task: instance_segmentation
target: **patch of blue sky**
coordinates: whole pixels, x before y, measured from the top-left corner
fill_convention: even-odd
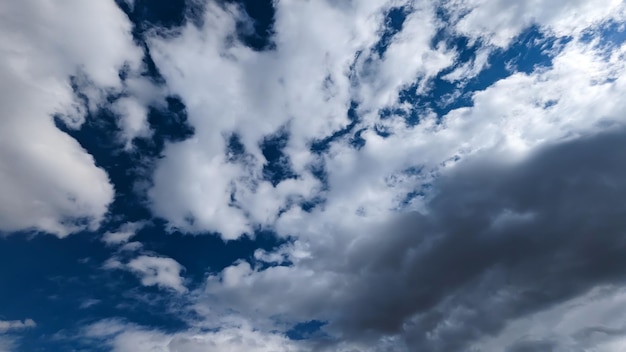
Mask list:
[[[172,28],[184,25],[188,11],[188,1],[182,0],[173,0],[161,2],[146,0],[137,0],[133,1],[131,6],[126,0],[115,0],[118,5],[129,17],[135,25],[135,34],[141,33],[147,29],[152,28],[156,25],[160,27]]]
[[[614,21],[608,21],[594,28],[590,28],[583,33],[580,40],[586,43],[590,43],[595,40],[598,40],[598,44],[603,47],[613,48],[622,44],[626,41],[626,23],[622,23]]]
[[[626,23],[621,23],[613,21],[608,21],[586,31],[582,34],[581,41],[588,44],[593,43],[595,44],[595,48],[604,59],[608,61],[613,54],[615,49],[623,44],[626,40]],[[614,81],[618,78],[613,75],[610,75],[599,83],[609,83]]]
[[[312,320],[310,321],[297,323],[290,329],[285,333],[289,338],[293,340],[308,340],[319,339],[329,337],[322,329],[327,323],[327,322],[316,320]]]
[[[272,39],[274,33],[273,29],[275,13],[275,9],[272,0],[247,0],[245,1],[238,1],[249,18],[252,24],[240,25],[239,34],[240,38],[247,46],[256,50],[270,50],[276,48]],[[225,0],[225,2],[236,2],[233,0]]]
[[[21,347],[26,351],[36,351],[45,346],[45,350],[50,350],[51,346],[62,341],[55,341],[55,335],[62,329],[69,330],[80,327],[97,320],[120,315],[140,324],[156,325],[162,329],[175,330],[184,327],[184,323],[175,316],[168,314],[167,301],[151,299],[147,301],[141,298],[146,296],[163,297],[162,292],[157,295],[153,287],[139,287],[137,278],[129,273],[121,271],[109,271],[101,269],[102,263],[112,255],[112,249],[105,247],[93,233],[80,233],[61,240],[53,236],[37,236],[31,239],[24,235],[18,234],[3,239],[0,248],[0,255],[3,259],[3,268],[0,272],[0,280],[3,284],[0,290],[0,302],[11,302],[3,306],[3,316],[13,319],[26,314],[38,324],[32,333],[36,333],[37,339],[25,338]],[[88,307],[82,305],[89,300],[98,300],[98,303]]]
[[[408,126],[418,124],[421,116],[430,111],[434,112],[441,118],[453,109],[472,106],[473,102],[471,98],[473,92],[483,90],[500,80],[505,78],[516,72],[529,74],[539,68],[551,68],[553,58],[561,46],[568,42],[572,38],[548,36],[537,27],[530,27],[518,36],[507,49],[494,49],[490,52],[487,65],[475,76],[465,80],[453,81],[445,77],[462,65],[470,63],[475,60],[480,50],[489,49],[480,40],[473,42],[468,38],[456,36],[447,37],[442,35],[439,40],[458,52],[457,61],[455,65],[440,72],[431,82],[429,91],[425,94],[416,94],[418,82],[402,90],[399,95],[399,103],[411,106],[410,110],[391,108],[381,110],[380,117],[384,119],[393,115],[403,116]]]
[[[297,178],[299,176],[291,169],[291,162],[288,156],[284,153],[284,149],[287,145],[290,137],[289,132],[287,128],[283,128],[272,135],[266,136],[260,144],[261,151],[266,160],[266,163],[263,167],[263,175],[264,179],[270,182],[275,186],[284,180]]]
[[[133,31],[136,38],[141,39],[145,31],[150,30],[156,27],[161,28],[175,29],[189,23],[202,24],[204,4],[202,2],[181,0],[155,1],[147,0],[135,0],[131,6],[124,0],[116,0],[117,4],[129,17],[135,25]],[[272,40],[275,9],[271,0],[247,0],[243,1],[229,0],[221,0],[217,2],[223,5],[237,3],[247,16],[237,24],[237,31],[240,40],[248,46],[256,50],[263,50],[275,48]]]
[[[349,108],[347,112],[347,117],[350,122],[347,126],[334,132],[333,134],[322,139],[314,141],[310,146],[310,150],[314,153],[320,154],[326,152],[330,147],[332,143],[343,138],[350,136],[358,124],[360,120],[358,114],[358,109],[359,105],[357,101],[352,101]]]
[[[383,57],[389,44],[395,35],[402,30],[405,21],[410,10],[406,7],[393,7],[386,13],[385,18],[379,41],[373,46],[373,51],[378,54],[379,57]]]

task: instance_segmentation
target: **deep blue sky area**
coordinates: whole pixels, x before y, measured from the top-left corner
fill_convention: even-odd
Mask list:
[[[618,88],[592,90],[597,86],[619,82],[621,69],[615,52],[626,42],[625,24],[617,19],[597,21],[592,27],[567,33],[546,29],[550,24],[536,23],[535,17],[522,24],[508,45],[498,45],[487,35],[472,37],[472,32],[455,29],[452,23],[472,18],[470,10],[456,12],[447,5],[438,2],[432,20],[436,28],[426,47],[448,53],[453,52],[451,65],[442,65],[431,77],[419,72],[397,87],[396,100],[386,99],[376,111],[368,110],[371,105],[357,93],[359,84],[375,86],[369,92],[389,87],[396,77],[385,80],[376,76],[403,70],[396,67],[381,69],[377,66],[393,53],[388,50],[394,41],[406,41],[404,30],[409,26],[416,7],[410,4],[396,7],[387,7],[380,15],[380,26],[376,33],[378,39],[370,43],[370,47],[357,49],[349,67],[343,62],[341,70],[331,71],[319,78],[321,90],[326,93],[345,88],[348,93],[341,114],[344,124],[310,124],[319,130],[332,130],[324,135],[317,135],[302,145],[316,162],[306,165],[312,179],[307,185],[315,184],[314,191],[306,196],[289,197],[273,216],[282,216],[295,208],[302,211],[294,218],[318,215],[324,212],[330,202],[340,203],[350,195],[374,209],[380,204],[374,202],[368,203],[367,195],[375,196],[381,192],[379,187],[381,183],[395,189],[396,210],[400,212],[423,200],[430,207],[432,218],[412,212],[414,218],[392,217],[397,223],[383,230],[384,240],[380,245],[372,244],[372,236],[364,235],[361,240],[340,238],[336,241],[328,240],[325,233],[320,235],[319,243],[312,241],[310,233],[299,240],[298,235],[267,225],[251,224],[252,231],[234,240],[225,240],[219,233],[204,230],[199,227],[192,233],[176,226],[167,216],[157,217],[151,191],[157,182],[153,178],[169,147],[188,141],[198,136],[201,126],[194,126],[194,119],[185,103],[185,92],[177,92],[166,78],[168,71],[161,72],[150,46],[150,37],[157,35],[175,39],[187,25],[203,28],[207,6],[205,2],[192,0],[114,0],[132,24],[131,39],[142,53],[142,68],[139,76],[164,91],[161,104],[151,103],[146,106],[147,123],[151,132],[150,136],[132,139],[130,149],[119,137],[123,130],[113,107],[117,101],[127,98],[130,93],[126,91],[104,90],[99,92],[104,96],[100,102],[89,101],[95,97],[78,75],[67,77],[79,111],[85,111],[85,122],[78,128],[69,125],[61,114],[52,116],[56,127],[73,139],[93,158],[95,165],[105,171],[114,190],[114,197],[102,222],[96,231],[82,230],[63,238],[36,230],[24,230],[0,233],[0,352],[4,352],[2,321],[14,322],[32,318],[36,326],[10,331],[7,336],[17,337],[15,351],[110,351],[112,346],[95,339],[84,338],[85,328],[102,321],[120,321],[131,326],[140,326],[167,334],[174,334],[190,328],[190,322],[196,318],[185,295],[195,298],[204,291],[209,276],[218,277],[225,268],[246,263],[260,271],[277,266],[294,267],[294,258],[309,266],[308,274],[322,268],[338,277],[353,269],[353,281],[345,280],[328,292],[329,310],[325,305],[326,296],[318,306],[302,308],[314,319],[299,311],[296,319],[282,325],[285,312],[268,317],[280,327],[270,331],[294,343],[309,342],[321,351],[330,346],[331,350],[345,341],[361,341],[361,347],[371,343],[375,350],[404,351],[392,343],[400,343],[409,349],[439,352],[468,350],[465,342],[481,336],[494,336],[505,327],[507,321],[522,317],[522,311],[529,315],[592,290],[598,282],[588,278],[604,276],[595,272],[593,251],[584,248],[600,248],[614,238],[586,239],[585,234],[575,237],[580,228],[594,234],[598,227],[605,233],[618,233],[621,220],[605,221],[602,216],[608,214],[618,216],[621,211],[619,207],[600,215],[593,213],[588,223],[576,226],[560,217],[564,214],[556,210],[561,201],[574,204],[566,209],[578,218],[585,218],[576,206],[583,203],[582,198],[567,195],[574,189],[581,189],[579,195],[589,196],[592,208],[597,190],[615,180],[609,177],[622,171],[600,163],[603,159],[594,161],[602,172],[606,172],[605,183],[574,167],[568,168],[568,160],[575,164],[576,158],[567,158],[569,152],[558,147],[563,142],[575,150],[586,143],[601,150],[602,142],[592,139],[593,133],[585,134],[585,127],[590,131],[599,126],[618,126],[610,109],[588,108],[593,112],[600,111],[601,117],[593,116],[595,122],[587,124],[576,120],[550,115],[551,119],[563,124],[554,127],[554,133],[534,130],[528,126],[514,125],[515,130],[494,143],[496,147],[464,145],[462,133],[446,135],[446,145],[456,143],[460,145],[458,154],[446,155],[447,149],[440,154],[448,158],[438,162],[440,155],[427,149],[412,156],[413,164],[397,161],[402,158],[385,148],[383,154],[377,148],[405,131],[417,131],[423,120],[435,115],[433,130],[448,128],[446,118],[451,111],[475,108],[475,93],[487,90],[499,81],[518,75],[532,75],[552,69],[563,48],[573,43],[581,47],[581,55],[591,52],[617,68],[596,71],[608,77],[594,78],[588,89],[594,93],[581,93],[581,98],[615,92]],[[245,139],[245,133],[236,130],[222,133],[226,161],[247,170],[258,166],[258,179],[250,182],[250,189],[256,190],[259,183],[264,182],[278,194],[291,182],[298,185],[307,176],[299,173],[295,158],[293,138],[301,137],[303,133],[294,130],[296,117],[292,117],[286,122],[257,140],[258,151],[256,155]],[[281,43],[276,40],[276,2],[272,0],[216,0],[221,7],[237,6],[246,15],[237,17],[235,26],[236,38],[227,40],[240,42],[254,53],[279,53]],[[129,262],[138,254],[173,259],[183,267],[184,294],[159,286],[142,283],[138,273],[113,267],[116,261]],[[383,180],[368,188],[365,183],[355,179],[355,183],[364,188],[363,194],[349,193],[351,180],[341,179],[343,170],[353,167],[363,173],[377,174],[378,166],[382,168],[398,164],[394,176],[382,175]],[[511,134],[521,139],[528,137],[529,142],[515,144],[512,160],[522,160],[519,167],[500,166],[489,158],[488,150],[503,145]],[[496,307],[493,316],[479,311],[471,311],[473,299],[481,295],[482,285],[489,285],[495,282],[503,285],[490,290],[515,300],[509,307],[496,300],[479,302]],[[129,224],[140,224],[131,241],[141,248],[139,252],[124,250],[119,246],[105,243],[104,239],[107,233],[121,232]],[[548,339],[535,341],[529,338],[506,350],[508,352],[566,351],[567,346]],[[571,283],[570,291],[564,292],[546,283],[562,272],[578,277],[562,267],[570,268],[575,267],[585,273],[583,283]],[[462,161],[475,150],[481,150],[479,168],[458,171],[436,181],[447,164]],[[544,264],[546,269],[552,267],[550,251],[559,252],[562,258],[580,258],[570,266],[560,266],[538,279],[529,273]],[[573,175],[568,183],[553,182],[549,171],[561,176],[565,173],[553,168],[559,161],[573,173],[580,171],[582,176]],[[464,67],[472,67],[486,51],[488,60],[472,74],[467,74],[460,79],[450,79],[451,75]],[[235,180],[231,180],[232,189],[228,206],[239,207],[244,216],[253,217],[241,205],[243,193],[235,192]],[[277,277],[278,291],[272,291],[272,287],[259,285],[270,292],[307,292],[297,283],[282,283]],[[480,320],[475,331],[458,330],[433,333],[454,325],[455,319],[461,319],[467,327]],[[558,99],[546,99],[538,93],[535,104],[546,111],[559,104]],[[305,233],[318,225],[326,231],[336,230],[335,226],[324,226],[317,224],[325,221],[321,216],[308,227],[286,228]],[[481,114],[494,114],[494,119],[505,119],[505,112],[500,115],[492,110],[502,108],[495,101],[494,106],[481,107]],[[516,158],[539,141],[554,139],[553,143],[537,148],[538,152]],[[509,242],[496,231],[511,224],[520,227],[508,232],[514,239]],[[281,250],[282,260],[262,260],[260,254]],[[482,130],[468,138],[469,143],[481,143],[491,136],[480,134]],[[559,245],[565,237],[557,237],[561,230],[573,234],[571,245]],[[406,144],[418,145],[424,135],[407,134]],[[191,228],[203,220],[190,213],[185,219]],[[362,301],[346,299],[345,287],[351,288]],[[123,86],[130,79],[128,71],[121,70],[118,74]],[[241,296],[228,294],[219,302],[235,302]],[[357,211],[366,224],[374,224],[364,219],[371,214],[360,207]],[[563,108],[573,114],[582,111],[585,105]],[[448,344],[428,345],[429,341],[438,339],[453,341]],[[332,158],[347,151],[354,153],[338,162]],[[298,102],[306,100],[310,90],[299,95],[293,94]],[[389,301],[376,295],[381,289],[388,290]],[[437,232],[434,240],[420,238],[429,231]],[[586,137],[580,145],[571,141],[574,135]],[[484,122],[486,134],[499,129]],[[429,169],[418,161],[422,158],[436,166]],[[259,313],[268,307],[253,309],[251,304],[247,312]],[[554,76],[543,76],[532,82],[538,84]],[[321,258],[308,257],[302,253],[310,250]],[[371,277],[374,286],[358,283]],[[446,310],[448,306],[461,307],[453,314]],[[345,200],[346,206],[331,209],[349,209],[352,200]],[[0,152],[0,177],[5,165]],[[346,214],[329,214],[331,219],[339,219]],[[474,121],[469,121],[461,131],[469,130]],[[347,3],[337,2],[337,8],[350,7]],[[331,178],[331,164],[339,171]],[[331,182],[347,189],[331,189]],[[522,258],[537,258],[537,262],[524,262]],[[568,87],[564,85],[553,89],[559,93]],[[310,276],[312,293],[315,288],[314,276]],[[454,260],[453,256],[468,258],[465,262]],[[608,107],[619,109],[617,99]],[[5,20],[0,1],[0,22]],[[553,217],[557,219],[554,223],[540,222]],[[475,351],[486,352],[496,351],[485,347]],[[337,71],[345,75],[345,81],[337,78]],[[333,254],[320,255],[320,247]],[[502,258],[500,253],[513,253],[512,257]],[[253,72],[249,74],[264,77],[265,72]],[[545,283],[546,294],[537,293]],[[326,102],[338,98],[329,93]],[[471,119],[480,120],[483,116],[468,115]],[[557,196],[548,199],[546,195],[553,191]],[[280,56],[267,55],[268,62]],[[318,316],[331,316],[328,320],[314,318]],[[500,154],[493,152],[497,156],[508,155],[508,149]],[[422,241],[429,245],[416,249]],[[254,164],[254,158],[261,158],[261,163]],[[615,282],[601,281],[608,287]],[[518,296],[508,290],[524,292]],[[1,53],[10,52],[0,45]],[[213,331],[207,328],[198,329],[193,331]],[[299,296],[294,302],[294,307],[300,303]],[[430,274],[440,269],[441,275]],[[590,69],[586,74],[593,75],[595,71]],[[287,260],[287,251],[294,256]],[[418,283],[411,281],[415,277],[420,278]],[[495,182],[488,181],[493,173]],[[566,158],[555,157],[559,152]],[[415,232],[415,236],[411,237],[405,234]],[[361,249],[364,257],[356,255]],[[288,15],[279,13],[284,18],[290,19]],[[327,54],[329,62],[335,58]],[[610,135],[607,140],[618,140]],[[536,180],[545,178],[545,184]],[[231,219],[218,219],[228,223]],[[526,238],[519,234],[532,234]],[[578,123],[584,127],[573,128]],[[619,185],[614,185],[617,195]],[[425,54],[420,60],[429,59]],[[286,102],[282,107],[291,108]],[[336,38],[327,38],[329,43]],[[541,136],[534,138],[534,132]],[[458,193],[459,201],[454,201]]]

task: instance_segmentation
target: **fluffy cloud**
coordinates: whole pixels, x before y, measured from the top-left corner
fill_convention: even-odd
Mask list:
[[[23,1],[6,4],[0,11],[0,31],[4,34],[0,49],[2,55],[0,66],[0,115],[0,230],[6,232],[34,229],[62,236],[83,229],[96,229],[113,197],[113,190],[104,171],[95,166],[93,158],[83,150],[79,144],[55,126],[53,114],[73,129],[79,127],[84,120],[86,109],[96,109],[107,90],[123,90],[123,85],[117,73],[126,65],[132,70],[136,70],[141,61],[142,52],[134,44],[130,34],[131,24],[113,1],[101,0],[87,4],[80,1],[67,1],[62,3]],[[69,76],[75,76],[74,83],[88,99],[87,108],[75,97]]]
[[[126,266],[127,269],[139,276],[143,285],[148,286],[156,285],[165,288],[172,289],[180,293],[187,292],[180,274],[184,268],[177,262],[171,258],[157,257],[143,255],[131,260]]]
[[[2,31],[18,33],[16,39],[0,45],[4,53],[1,109],[8,117],[0,123],[0,225],[5,232],[35,227],[61,236],[82,228],[96,228],[113,194],[105,174],[76,143],[56,128],[50,115],[56,113],[69,127],[79,128],[87,111],[96,111],[110,90],[121,96],[110,108],[119,119],[120,139],[128,151],[135,138],[148,137],[147,110],[166,93],[180,96],[194,130],[193,138],[168,144],[157,162],[148,199],[153,212],[172,228],[193,233],[217,232],[225,241],[268,228],[284,238],[286,243],[275,251],[256,251],[253,259],[239,260],[220,272],[207,273],[202,287],[186,295],[169,295],[192,312],[180,313],[189,328],[176,334],[109,319],[84,329],[85,337],[107,342],[114,351],[566,351],[574,346],[593,346],[606,352],[622,349],[625,327],[611,308],[624,302],[626,45],[602,43],[602,25],[624,19],[624,3],[612,0],[514,3],[512,1],[275,1],[273,50],[255,51],[237,39],[237,31],[249,21],[237,5],[219,5],[209,0],[199,21],[191,21],[179,29],[146,31],[146,44],[168,87],[156,87],[139,76],[141,54],[131,41],[127,19],[109,2],[73,4],[75,11],[99,11],[97,21],[88,23],[88,15],[74,19],[78,27],[92,28],[94,36],[106,38],[97,47],[86,45],[55,12],[52,5],[38,9],[28,1],[0,10],[4,19],[28,15],[38,19],[14,32],[14,22],[2,22]],[[547,36],[569,37],[558,48],[550,48],[551,63],[532,72],[514,72],[480,91],[463,93],[471,101],[442,115],[416,105],[428,96],[438,75],[452,83],[476,76],[488,63],[494,47],[506,48],[512,39],[533,25]],[[189,293],[181,274],[184,269],[175,259],[118,251],[104,266],[133,272],[144,285]],[[442,35],[463,35],[479,45],[475,59],[461,64],[458,49],[435,39]],[[314,321],[326,322],[316,341],[293,342],[285,335],[295,324]],[[128,224],[101,239],[107,244],[140,251],[142,244],[129,242],[140,224]],[[394,7],[407,15],[397,33],[390,35],[386,16]],[[87,101],[83,107],[67,83],[70,74]],[[126,64],[130,76],[122,82],[117,72]],[[278,181],[266,170],[281,167]],[[274,156],[263,145],[274,143]],[[67,35],[63,44],[53,39]]]
[[[441,165],[486,148],[504,148],[523,153],[544,142],[580,133],[603,121],[618,120],[623,93],[621,80],[604,85],[603,79],[620,77],[622,48],[614,51],[607,62],[605,54],[592,44],[574,40],[555,56],[552,69],[530,74],[517,73],[473,97],[474,107],[454,110],[446,117],[425,111],[419,113],[419,125],[407,128],[403,117],[392,115],[381,121],[379,115],[383,108],[407,109],[407,103],[399,103],[399,91],[408,88],[419,96],[429,91],[432,77],[452,65],[459,54],[441,44],[434,48],[431,42],[440,29],[453,30],[476,38],[491,36],[486,30],[471,32],[465,23],[482,12],[494,11],[489,3],[446,2],[446,6],[467,14],[446,24],[436,15],[437,4],[425,1],[414,4],[361,2],[338,7],[325,2],[307,3],[283,1],[276,3],[274,50],[258,52],[233,39],[238,23],[245,20],[237,7],[221,7],[209,2],[201,26],[189,23],[178,32],[157,34],[147,39],[152,53],[171,90],[182,97],[196,134],[189,140],[168,146],[155,172],[151,197],[155,213],[169,220],[170,226],[189,232],[218,232],[226,240],[253,233],[255,228],[275,225],[281,213],[298,203],[323,198],[334,211],[378,216],[401,206],[401,198],[430,181],[429,174]],[[581,11],[592,4],[575,0],[569,6],[552,6],[546,19],[535,16],[508,27],[512,38],[536,21],[545,32],[572,36],[618,17],[624,7],[614,1],[606,5],[613,10]],[[263,173],[269,162],[260,147],[271,136],[282,133],[285,137],[283,165],[296,176],[273,185]],[[389,39],[382,55],[376,54],[376,46],[385,30],[383,17],[390,8],[403,6],[408,14],[400,31]],[[486,64],[492,50],[488,44],[466,68],[460,66],[445,77],[453,80],[475,76]],[[311,151],[311,145],[343,130],[346,137],[331,144],[327,154]],[[231,157],[229,143],[235,135],[245,153],[244,157]],[[589,17],[571,19],[577,26],[553,29],[573,13],[585,13]],[[320,165],[325,168],[329,188],[313,174]],[[358,151],[350,142],[361,137],[365,145]],[[348,131],[350,110],[359,118]],[[420,181],[406,170],[422,170]],[[383,137],[376,131],[380,127],[393,136]],[[600,96],[610,103],[599,103]]]
[[[451,12],[453,18],[458,20],[455,25],[455,30],[474,39],[480,39],[497,46],[506,47],[522,31],[532,25],[540,26],[551,33],[559,36],[578,35],[587,28],[609,20],[622,21],[626,18],[626,8],[622,1],[616,0],[589,1],[585,0],[570,0],[555,2],[547,0],[540,0],[528,2],[513,2],[505,0],[490,1],[480,0],[450,0],[445,2],[446,9]]]
[[[142,222],[137,222],[135,223],[127,223],[121,226],[117,231],[111,232],[106,232],[102,237],[102,241],[110,246],[115,245],[120,245],[127,244],[130,239],[146,224]]]
[[[182,293],[187,292],[181,273],[185,268],[173,259],[165,257],[160,257],[152,255],[140,255],[124,263],[122,255],[118,255],[109,259],[104,263],[103,268],[109,270],[126,270],[132,272],[141,280],[141,284],[145,286],[157,286],[161,288],[172,290],[178,293]],[[122,250],[130,251],[131,253],[140,248],[140,243],[132,242],[121,248]],[[127,245],[138,244],[139,248],[127,248]]]
[[[626,191],[624,162],[626,134],[621,130],[547,147],[512,165],[504,165],[487,154],[460,165],[436,182],[436,194],[428,203],[428,213],[409,213],[376,228],[367,224],[349,228],[343,231],[361,231],[359,235],[343,232],[338,226],[327,243],[309,243],[309,256],[290,256],[294,265],[256,269],[245,263],[230,267],[218,276],[210,277],[206,289],[212,309],[236,309],[244,316],[260,319],[271,317],[294,322],[315,319],[330,322],[325,331],[342,339],[360,341],[377,340],[382,336],[396,337],[400,346],[404,344],[408,350],[424,349],[439,351],[466,349],[475,340],[501,331],[507,321],[518,319],[556,304],[563,304],[591,289],[625,280],[623,245],[626,211],[621,201]],[[580,329],[593,327],[594,322],[581,322]],[[342,244],[348,235],[353,240]]]
[[[154,176],[155,186],[151,193],[155,212],[176,227],[189,232],[213,231],[230,240],[245,233],[252,234],[255,226],[271,225],[287,203],[314,197],[322,186],[311,172],[311,165],[319,160],[310,151],[311,143],[326,138],[349,124],[348,110],[355,101],[363,105],[362,109],[371,111],[396,101],[399,89],[419,78],[425,80],[452,63],[453,54],[442,48],[431,48],[429,41],[437,30],[434,5],[425,3],[413,9],[396,41],[389,44],[384,57],[374,58],[372,48],[379,38],[384,14],[393,4],[365,1],[336,6],[326,2],[281,1],[276,3],[275,36],[276,50],[257,52],[232,39],[242,15],[236,7],[223,8],[209,2],[201,27],[189,23],[179,34],[164,34],[148,39],[151,53],[173,92],[181,95],[196,133],[192,139],[168,146]],[[260,147],[264,139],[285,130],[287,164],[299,177],[274,185],[263,177],[263,168],[268,162]],[[239,139],[248,156],[241,160],[229,161],[227,144],[234,133]],[[360,59],[358,52],[365,52]]]
[[[324,2],[307,3],[283,1],[276,4],[275,50],[257,52],[232,39],[239,21],[245,21],[238,8],[208,5],[201,25],[189,24],[179,32],[154,34],[147,42],[171,90],[182,97],[196,134],[189,140],[168,146],[154,176],[153,209],[174,227],[191,232],[217,232],[227,240],[266,226],[293,240],[274,253],[257,251],[255,263],[240,261],[208,278],[205,287],[191,298],[196,313],[218,330],[226,320],[241,317],[265,334],[311,320],[329,322],[323,329],[329,337],[319,349],[401,350],[526,349],[565,345],[566,335],[593,328],[592,324],[518,341],[507,338],[518,323],[551,306],[558,316],[560,308],[580,299],[593,306],[584,295],[625,278],[621,268],[624,209],[619,201],[625,194],[623,116],[626,87],[623,45],[609,48],[600,45],[600,24],[620,18],[624,6],[612,1],[608,10],[584,11],[592,3],[576,1],[541,12],[546,16],[516,17],[514,6],[472,2],[446,2],[464,14],[444,25],[436,14],[436,4],[425,2],[404,7],[408,14],[401,30],[389,40],[382,54],[375,53],[385,13],[400,2],[381,4],[362,2],[337,7]],[[551,65],[528,73],[514,73],[479,92],[470,92],[472,104],[439,116],[429,110],[418,112],[419,122],[408,126],[402,113],[378,118],[384,107],[406,112],[408,102],[400,103],[400,91],[408,89],[419,97],[431,89],[431,79],[447,68],[454,68],[459,52],[431,42],[442,27],[487,43],[473,63],[449,72],[449,81],[475,75],[486,65],[491,45],[506,47],[511,39],[533,24],[549,35],[572,36],[572,40],[554,50]],[[262,150],[263,142],[277,135],[285,135],[283,164],[298,176],[273,184],[262,172],[270,162]],[[480,19],[496,10],[517,19],[509,25]],[[322,197],[322,205],[305,210],[297,203]],[[311,145],[336,135],[322,151],[312,150]],[[233,137],[241,144],[239,154],[229,148]],[[610,337],[597,342],[611,347],[619,338]],[[592,31],[591,40],[581,40],[582,31]],[[324,168],[324,177],[314,174],[317,167]],[[580,343],[593,343],[584,335]]]

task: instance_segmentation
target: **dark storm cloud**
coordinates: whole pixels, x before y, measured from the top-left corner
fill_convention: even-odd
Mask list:
[[[460,164],[453,173],[442,178],[436,186],[437,194],[429,203],[429,215],[412,214],[399,220],[383,234],[356,244],[348,254],[348,270],[359,272],[351,286],[353,294],[346,306],[344,317],[336,325],[356,337],[401,333],[412,350],[437,351],[457,351],[466,348],[469,341],[498,332],[508,320],[541,310],[581,294],[598,285],[621,283],[626,276],[626,134],[619,130],[546,147],[521,163],[502,165],[487,159]],[[511,350],[534,350],[521,345]]]

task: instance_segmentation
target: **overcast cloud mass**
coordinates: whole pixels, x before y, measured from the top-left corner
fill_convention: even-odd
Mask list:
[[[197,352],[217,351],[284,352],[332,351],[615,352],[626,351],[626,90],[626,3],[620,0],[507,1],[503,0],[66,0],[62,1],[0,0],[0,352],[29,351]]]

